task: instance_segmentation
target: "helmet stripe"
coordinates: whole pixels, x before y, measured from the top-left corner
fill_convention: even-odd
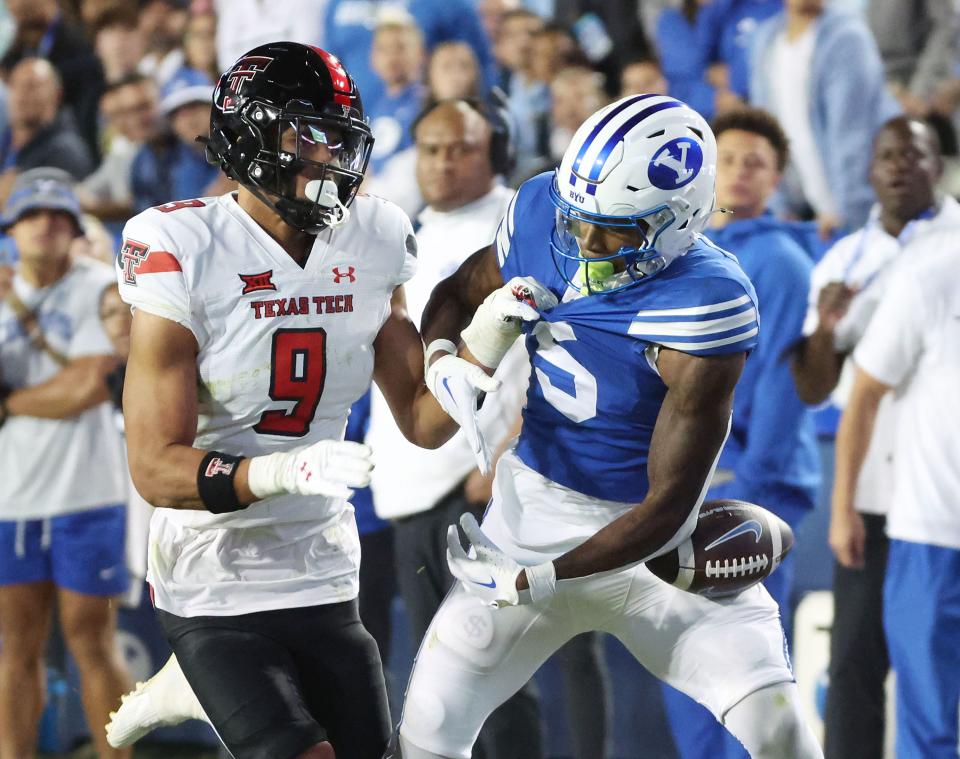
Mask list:
[[[609,137],[592,164],[588,177],[590,181],[586,189],[588,194],[595,195],[597,186],[596,181],[600,174],[604,165],[610,154],[616,146],[630,130],[650,115],[666,109],[684,106],[680,101],[670,100],[650,106],[627,120]]]
[[[637,103],[650,98],[659,96],[655,94],[644,94],[627,99],[614,108],[608,113],[598,122],[582,144],[577,156],[572,165],[572,171],[570,179],[570,184],[575,184],[576,180],[576,173],[579,171],[581,163],[591,144],[603,128],[619,114],[626,109]]]
[[[347,106],[351,105],[349,93],[351,92],[350,78],[339,59],[328,52],[316,46],[308,46],[316,52],[323,61],[327,68],[331,78],[334,90],[333,99],[337,104]]]

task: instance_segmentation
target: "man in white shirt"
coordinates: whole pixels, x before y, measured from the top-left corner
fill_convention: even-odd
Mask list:
[[[934,134],[922,121],[898,117],[886,122],[875,138],[870,178],[879,201],[866,226],[839,240],[816,266],[812,274],[804,336],[792,363],[800,397],[808,403],[822,403],[833,393],[835,401],[844,406],[850,370],[843,371],[846,357],[855,349],[881,299],[900,284],[889,275],[890,263],[900,256],[906,243],[924,230],[960,223],[960,206],[951,198],[936,199],[934,189],[941,171],[940,149]],[[881,406],[876,428],[854,495],[855,512],[832,515],[830,539],[838,560],[834,577],[835,615],[831,644],[831,684],[826,707],[826,755],[840,757],[876,757],[882,753],[886,648],[881,626],[882,588],[887,549],[883,516],[891,502],[893,445],[896,431],[893,399],[888,397]]]
[[[884,624],[892,665],[897,675],[896,756],[938,759],[957,756],[960,691],[960,521],[960,341],[960,226],[918,236],[890,274],[898,280],[886,295],[852,356],[857,368],[853,390],[838,431],[833,513],[853,514],[857,480],[868,449],[881,399],[892,389],[899,405],[893,492],[887,522],[890,549],[884,592]]]
[[[490,480],[479,473],[470,445],[462,431],[437,450],[427,450],[410,444],[401,433],[382,394],[376,388],[372,391],[370,428],[367,438],[377,464],[370,477],[377,516],[393,521],[398,582],[415,644],[420,642],[436,610],[454,581],[446,562],[446,529],[469,509],[481,514],[489,496]],[[515,191],[496,182],[507,147],[505,134],[495,135],[486,110],[465,100],[449,100],[422,112],[414,124],[417,182],[428,207],[417,217],[418,271],[405,285],[408,314],[417,325],[434,287],[476,250],[490,243]],[[540,756],[539,709],[535,693],[526,687],[494,714],[481,738],[489,758],[506,755]],[[495,376],[504,382],[500,391],[487,397],[478,419],[486,441],[495,446],[506,438],[518,420],[529,369],[521,346],[516,345]]]
[[[83,703],[98,754],[113,759],[130,756],[129,750],[114,751],[107,745],[101,727],[111,707],[128,686],[128,677],[115,652],[116,607],[113,601],[127,586],[124,553],[126,487],[121,439],[113,423],[105,377],[117,364],[97,313],[101,294],[114,280],[110,267],[89,259],[71,260],[70,247],[82,230],[79,204],[71,189],[69,176],[56,169],[33,169],[18,177],[1,222],[16,242],[20,257],[10,291],[0,305],[0,626],[0,757],[33,757],[43,702],[44,652],[55,604],[66,644],[78,666]]]

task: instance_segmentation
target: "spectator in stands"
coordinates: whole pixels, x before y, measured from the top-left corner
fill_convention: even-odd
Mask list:
[[[713,216],[707,236],[721,248],[734,252],[755,287],[764,316],[757,347],[751,352],[737,386],[730,434],[724,447],[707,499],[739,499],[764,505],[796,530],[815,506],[820,484],[820,460],[812,414],[799,397],[790,372],[788,351],[801,336],[812,264],[810,256],[796,240],[790,225],[776,218],[768,207],[788,158],[788,140],[776,119],[764,110],[743,108],[717,118],[713,124],[718,150],[716,193],[718,206],[725,210]],[[681,759],[747,759],[746,751],[707,710],[676,690],[664,685],[665,703]],[[779,605],[782,622],[790,638],[794,561],[790,556],[764,584]]]
[[[653,94],[668,95],[668,83],[658,63],[651,59],[631,61],[623,70],[621,76],[621,83],[620,96],[624,97],[634,94]]]
[[[437,608],[454,581],[445,559],[447,527],[469,508],[482,510],[486,502],[469,503],[464,492],[471,477],[478,477],[470,446],[461,432],[436,451],[417,448],[403,438],[382,395],[374,388],[368,439],[377,463],[371,483],[377,514],[394,522],[397,578],[415,645],[420,642]],[[408,313],[416,324],[434,286],[470,254],[491,241],[514,192],[497,184],[495,175],[510,167],[493,165],[491,145],[492,129],[488,119],[465,101],[444,101],[425,112],[415,125],[417,182],[428,206],[418,218],[419,271],[405,285]],[[486,758],[519,757],[534,759],[541,755],[539,713],[536,696],[528,686],[493,714],[479,737]],[[493,445],[502,440],[519,414],[524,382],[514,381],[486,399],[481,417],[486,439]],[[523,367],[523,355],[513,354]],[[499,375],[510,376],[509,367]]]
[[[939,145],[932,131],[923,122],[899,116],[887,122],[877,134],[873,146],[870,180],[878,200],[865,226],[837,242],[812,271],[804,337],[793,358],[793,372],[801,399],[811,404],[824,402],[840,383],[845,360],[862,337],[878,304],[900,283],[888,273],[892,262],[901,255],[908,240],[929,230],[960,225],[960,205],[950,197],[937,198],[934,190],[940,171]],[[882,629],[882,589],[887,553],[884,515],[892,504],[893,487],[891,461],[897,433],[897,405],[888,398],[878,412],[871,445],[852,499],[844,504],[854,510],[836,511],[831,518],[830,541],[838,560],[834,572],[834,619],[831,638],[830,683],[825,714],[826,756],[830,759],[872,759],[883,754],[884,716],[884,684],[887,668],[887,650]]]
[[[949,0],[920,0],[913,2],[903,2],[899,0],[868,0],[866,10],[867,21],[877,43],[884,66],[885,76],[905,112],[911,115],[921,117],[928,114],[939,84],[950,76],[957,60],[958,48],[957,42],[960,31],[954,3]]]
[[[706,80],[706,53],[701,47],[697,31],[697,19],[703,4],[698,0],[683,0],[679,7],[664,8],[657,19],[655,42],[657,47],[662,74],[668,84],[669,94],[685,102],[708,119],[712,118],[715,112],[716,93],[713,86]],[[621,91],[627,94],[647,91],[632,87],[627,91],[627,71],[631,66],[656,65],[651,62],[638,61],[625,65],[621,82]]]
[[[324,10],[328,0],[281,0],[277,2],[266,2],[262,0],[214,0],[213,7],[216,18],[216,54],[218,71],[227,70],[244,53],[262,44],[279,40],[287,40],[312,45],[320,45],[324,43]],[[360,90],[366,104],[367,91]],[[326,49],[331,49],[328,44],[323,44]],[[369,47],[363,53],[369,54]]]
[[[550,22],[534,33],[532,40],[532,53],[530,73],[534,80],[548,85],[558,71],[567,66],[579,65],[586,66],[587,60],[576,39],[568,28]]]
[[[602,3],[591,0],[527,0],[526,7],[539,12],[564,28],[570,29],[585,57],[584,62],[604,74],[607,92],[612,95],[615,91],[621,70],[630,61],[640,57],[649,57],[655,54],[642,28],[636,0],[606,0]]]
[[[759,24],[782,11],[786,0],[698,0],[700,7],[696,15],[697,56],[701,56],[706,69],[706,79],[718,92],[717,111],[728,110],[734,106],[733,97],[744,101],[750,96],[751,68],[751,51],[753,44],[753,36]]]
[[[8,81],[10,100],[8,129],[0,139],[0,200],[5,199],[17,174],[30,169],[46,166],[61,168],[76,178],[82,178],[91,172],[95,166],[90,150],[75,128],[70,111],[61,111],[62,85],[57,71],[48,61],[38,58],[27,58],[17,63],[10,74]]]
[[[960,425],[960,361],[956,360],[960,333],[960,225],[912,238],[890,273],[892,282],[852,356],[857,370],[853,388],[838,431],[836,469],[832,513],[853,515],[858,485],[882,399],[893,390],[900,410],[894,452],[893,490],[887,520],[889,554],[883,592],[883,620],[892,666],[896,675],[896,756],[943,759],[957,756],[960,689]]]
[[[398,153],[412,145],[411,126],[422,105],[426,92],[422,82],[424,62],[423,35],[411,16],[398,20],[381,23],[374,32],[371,60],[372,69],[380,80],[382,94],[374,101],[367,100],[367,113],[375,140],[370,159],[370,166],[373,175],[383,172],[386,164]]]
[[[146,43],[139,25],[139,17],[135,9],[127,6],[119,6],[103,12],[96,20],[93,30],[94,48],[103,68],[106,81],[108,85],[124,79],[138,72],[143,58],[146,53]]]
[[[216,37],[217,27],[217,17],[212,13],[191,13],[184,33],[183,44],[185,66],[202,73],[212,81],[217,81],[222,70],[217,63]],[[317,45],[317,39],[312,43]]]
[[[601,108],[607,101],[602,74],[583,66],[570,66],[559,70],[552,79],[550,84],[551,102],[549,130],[545,140],[547,157],[551,168],[558,165],[575,132],[586,119]]]
[[[756,29],[751,60],[750,101],[774,113],[791,141],[791,169],[784,178],[785,199],[791,212],[802,214],[812,212],[825,239],[835,229],[853,229],[865,223],[873,198],[868,180],[869,152],[864,150],[881,124],[898,110],[885,86],[881,61],[870,31],[860,16],[824,8],[826,0],[786,0],[784,12],[766,20]]]
[[[79,205],[70,188],[70,177],[59,170],[37,169],[20,175],[5,209],[2,224],[16,242],[20,256],[10,292],[0,306],[0,382],[3,388],[0,412],[0,544],[0,756],[33,757],[43,704],[45,676],[44,654],[55,605],[64,638],[80,673],[81,696],[94,744],[100,757],[130,757],[130,751],[115,751],[106,744],[103,726],[112,707],[129,686],[115,638],[116,612],[113,597],[127,588],[124,554],[125,468],[120,437],[113,423],[105,376],[117,364],[97,313],[101,294],[114,280],[112,267],[87,260],[72,260],[69,253],[73,239],[82,233]]]
[[[542,163],[543,157],[538,150],[540,125],[549,108],[549,91],[546,83],[538,80],[535,75],[534,48],[535,35],[544,27],[544,21],[540,16],[525,10],[515,10],[505,14],[501,24],[500,37],[494,41],[497,60],[504,71],[500,79],[507,96],[509,110],[517,127],[516,141],[517,152],[521,159],[516,171],[518,177],[527,177]]]
[[[61,14],[57,0],[7,0],[7,5],[17,24],[17,35],[10,49],[0,63],[0,68],[9,73],[22,59],[37,57],[47,59],[58,72],[63,85],[64,104],[71,109],[76,125],[91,154],[97,156],[97,118],[99,99],[104,89],[104,76],[102,68],[82,30]]]
[[[143,145],[135,156],[132,169],[132,187],[135,212],[176,200],[200,197],[225,192],[219,168],[206,162],[203,145],[195,140],[208,133],[213,87],[201,73],[185,69],[161,91],[160,110],[170,123],[171,133],[165,133]]]
[[[79,185],[77,193],[85,210],[106,222],[124,222],[133,215],[133,164],[139,150],[147,143],[158,138],[162,130],[157,86],[152,78],[138,74],[133,74],[109,86],[102,99],[101,109],[106,125],[109,139],[103,160],[99,168]],[[113,233],[119,233],[121,228],[113,228]]]
[[[492,41],[499,40],[503,18],[507,13],[522,7],[521,0],[478,0],[477,6],[482,25],[488,39]]]
[[[410,15],[423,32],[425,49],[429,52],[440,42],[457,40],[467,42],[477,56],[486,82],[492,82],[492,61],[489,42],[484,32],[474,0],[400,0],[388,3],[357,2],[353,0],[328,0],[323,25],[326,49],[335,51],[355,80],[365,102],[374,102],[383,89],[371,68],[370,59],[373,31],[380,22],[397,19],[397,15]]]
[[[477,59],[471,47],[463,42],[445,42],[436,46],[429,57],[426,81],[428,101],[436,101],[454,98],[479,98],[483,80]]]
[[[162,89],[184,65],[184,54],[181,46],[188,17],[187,0],[145,0],[142,4],[139,15],[141,32],[148,45],[147,53],[141,61],[141,72],[152,76]]]

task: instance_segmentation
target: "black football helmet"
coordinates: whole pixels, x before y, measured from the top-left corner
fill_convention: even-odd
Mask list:
[[[289,226],[311,233],[343,223],[365,173],[373,141],[356,84],[334,55],[315,47],[292,42],[277,42],[256,47],[237,60],[220,78],[214,93],[209,136],[206,140],[207,158],[273,208]],[[327,163],[308,159],[304,147],[320,144],[334,157]],[[297,194],[297,176],[308,175],[305,193]]]

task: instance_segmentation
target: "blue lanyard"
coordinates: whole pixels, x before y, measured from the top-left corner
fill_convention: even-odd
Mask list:
[[[876,220],[868,223],[862,228],[858,238],[857,246],[854,255],[845,268],[841,279],[846,284],[850,284],[849,278],[853,270],[860,261],[866,250],[866,244],[869,233],[876,227],[880,227],[880,221]],[[896,239],[902,249],[912,238],[916,231],[917,222],[934,218],[938,209],[933,206],[924,211],[906,224]],[[879,267],[863,281],[858,289],[865,290],[880,274],[883,267]]]

